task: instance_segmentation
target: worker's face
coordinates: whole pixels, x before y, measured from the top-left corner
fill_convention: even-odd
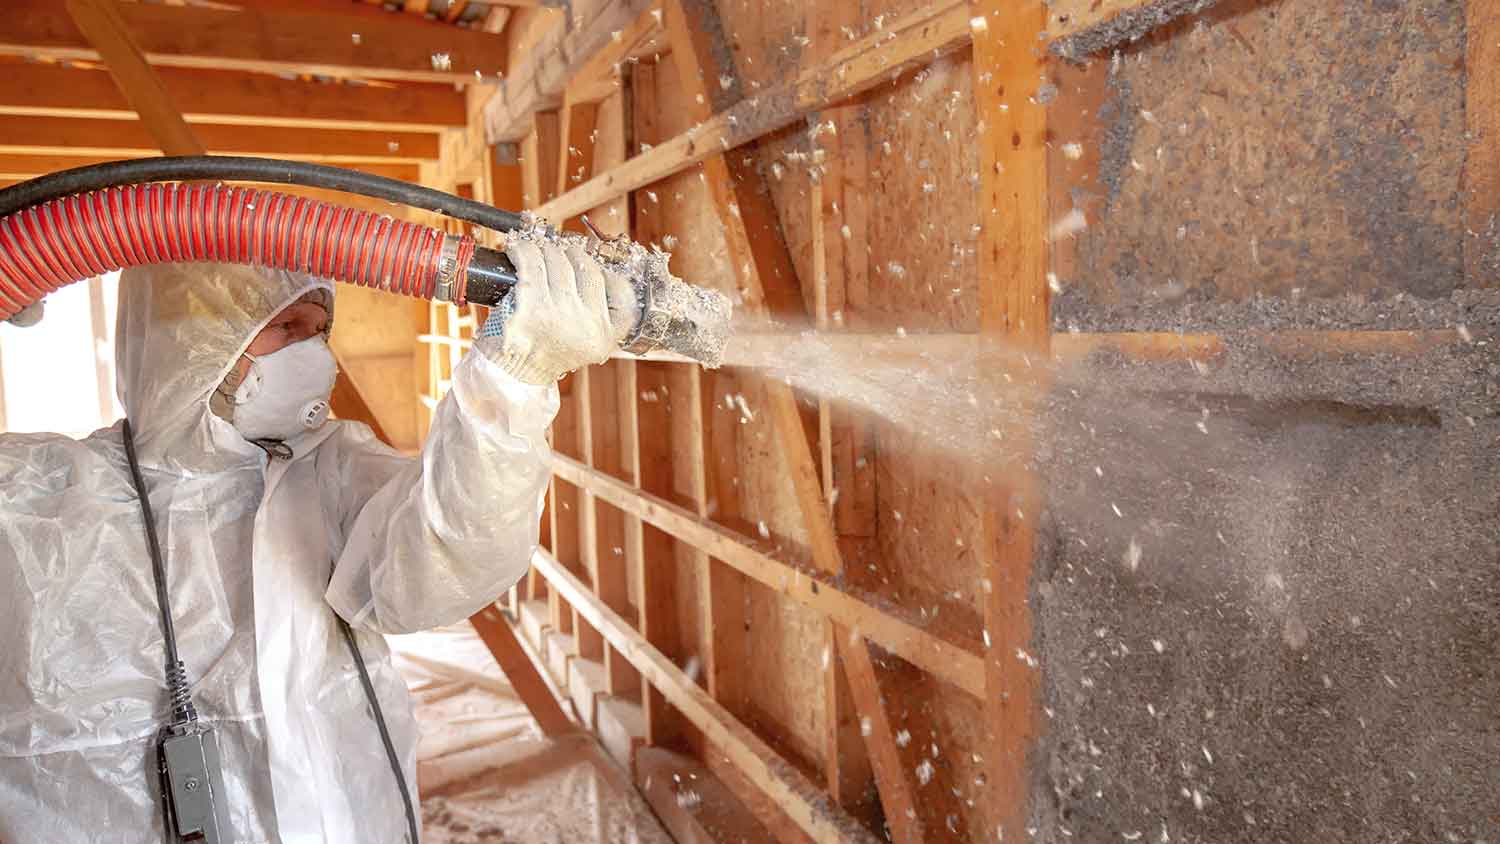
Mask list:
[[[247,349],[249,355],[257,357],[269,355],[294,343],[302,341],[327,331],[329,326],[329,313],[321,304],[308,301],[299,301],[283,309],[254,338]],[[251,361],[242,356],[237,365],[242,376]]]

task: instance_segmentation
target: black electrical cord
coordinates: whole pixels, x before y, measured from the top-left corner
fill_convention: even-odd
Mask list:
[[[158,539],[148,493],[136,454],[133,431],[130,421],[127,417],[123,422],[122,438],[132,481],[137,495],[144,522],[163,635],[166,660],[166,676],[174,725],[196,721],[197,716],[191,700],[191,693],[184,665],[179,657],[169,597],[164,559]]]
[[[418,844],[420,835],[411,793],[407,785],[401,761],[390,734],[383,711],[352,628],[337,613],[333,613],[344,640],[355,662],[361,683],[371,708],[371,712],[402,798],[408,827],[409,844]]]
[[[184,156],[147,158],[109,162],[55,172],[0,190],[0,218],[40,203],[90,191],[138,183],[166,181],[239,181],[302,185],[367,196],[438,213],[491,230],[505,232],[522,227],[522,215],[441,191],[393,179],[321,164],[263,158],[227,156]]]

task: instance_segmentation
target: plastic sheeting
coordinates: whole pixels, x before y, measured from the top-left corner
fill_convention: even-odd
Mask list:
[[[419,734],[417,766],[426,844],[554,844],[671,844],[671,839],[624,775],[587,732],[548,740],[543,736],[471,626],[466,625],[388,638],[397,668],[406,678],[416,704]]]

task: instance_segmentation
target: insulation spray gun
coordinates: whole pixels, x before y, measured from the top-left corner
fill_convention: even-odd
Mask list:
[[[553,240],[577,239],[587,252],[609,271],[628,277],[635,292],[638,316],[635,324],[622,343],[621,350],[629,354],[642,355],[663,350],[690,358],[712,368],[719,366],[728,338],[733,306],[724,294],[683,282],[669,271],[670,254],[646,247],[623,236],[608,237],[597,230],[585,215],[581,220],[590,235],[561,234],[526,214],[523,235]],[[481,254],[477,252],[468,265],[467,300],[476,303],[497,303],[514,282],[515,270],[506,256],[500,253]]]

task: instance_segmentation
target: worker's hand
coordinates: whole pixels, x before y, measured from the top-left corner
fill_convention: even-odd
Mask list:
[[[549,384],[581,366],[605,361],[634,326],[637,308],[634,291],[627,278],[604,267],[585,251],[582,240],[557,242],[552,240],[512,238],[505,251],[517,269],[518,283],[493,312],[480,333],[476,347],[520,381],[538,385]]]

